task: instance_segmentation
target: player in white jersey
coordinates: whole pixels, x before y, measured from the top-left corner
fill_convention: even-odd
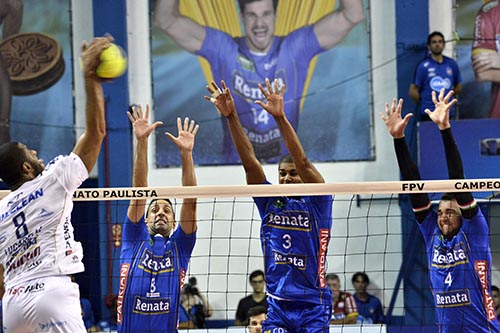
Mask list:
[[[81,55],[87,100],[86,105],[86,128],[69,156],[57,156],[45,166],[43,161],[38,159],[37,152],[18,142],[9,142],[0,146],[0,178],[5,182],[12,192],[0,201],[0,264],[4,266],[5,294],[3,298],[3,327],[5,332],[69,332],[73,333],[86,332],[81,315],[78,284],[72,283],[68,274],[82,272],[84,268],[82,261],[83,254],[81,244],[74,240],[73,227],[71,223],[72,197],[74,192],[88,176],[98,157],[101,145],[106,133],[106,126],[104,110],[104,99],[101,81],[96,74],[100,53],[109,46],[112,40],[110,36],[96,38],[89,44],[83,43]]]

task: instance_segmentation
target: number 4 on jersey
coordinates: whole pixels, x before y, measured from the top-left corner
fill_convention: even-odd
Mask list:
[[[451,273],[448,273],[445,279],[445,284],[446,284],[449,286],[447,287],[451,287],[452,282],[452,278]]]

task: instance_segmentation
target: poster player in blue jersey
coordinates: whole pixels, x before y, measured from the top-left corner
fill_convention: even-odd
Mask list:
[[[180,298],[181,289],[195,243],[197,226],[196,217],[196,198],[184,198],[180,213],[179,225],[177,229],[174,208],[169,199],[154,198],[150,203],[145,216],[146,199],[131,200],[124,225],[122,240],[123,242],[120,259],[120,287],[117,303],[117,312],[118,332],[148,333],[153,332],[176,332],[179,318]],[[133,174],[133,187],[147,187],[148,164],[147,157],[148,138],[155,128],[161,125],[161,122],[149,123],[149,105],[144,114],[141,107],[135,107],[129,115],[137,142]],[[182,165],[182,186],[196,186],[196,180],[192,152],[194,145],[194,139],[198,130],[198,125],[186,118],[182,121],[177,118],[178,136],[176,137],[169,133],[166,134],[177,146],[181,155]]]
[[[268,77],[278,80],[287,87],[284,95],[286,115],[293,128],[297,130],[300,111],[300,106],[310,62],[314,56],[331,48],[338,43],[364,18],[362,0],[340,0],[339,9],[326,15],[314,24],[300,28],[283,37],[274,36],[276,17],[277,0],[238,0],[245,33],[245,37],[235,38],[222,31],[203,26],[179,12],[179,0],[156,0],[155,19],[157,25],[183,48],[208,60],[215,80],[224,80],[231,88],[239,117],[244,130],[252,144],[257,157],[261,162],[276,163],[280,157],[287,153],[287,148],[275,121],[264,109],[252,102],[258,99],[264,99],[257,85]],[[225,121],[223,121],[224,141],[224,153],[227,163],[237,163],[240,158],[231,142],[230,132]]]
[[[440,331],[444,333],[467,332],[500,332],[493,299],[491,295],[491,255],[488,224],[471,192],[444,193],[435,212],[426,193],[416,193],[410,195],[413,210],[425,243],[428,262],[428,266],[438,326]],[[453,91],[445,95],[445,89],[441,89],[437,99],[436,92],[432,91],[432,99],[435,106],[433,113],[428,108],[425,112],[438,127],[442,137],[450,179],[463,179],[464,175],[462,161],[452,133],[449,120],[451,107],[456,103],[456,99],[451,100]],[[386,102],[386,115],[381,115],[393,139],[398,162],[404,180],[420,180],[420,173],[409,152],[404,135],[404,131],[409,120],[413,116],[411,113],[402,118],[401,113],[403,101],[401,98],[397,104],[395,99],[390,107]]]
[[[325,272],[327,252],[332,224],[332,203],[333,199],[331,195],[320,195],[316,196],[303,196],[255,197],[254,201],[259,211],[262,221],[260,235],[266,274],[266,286],[268,307],[268,314],[262,328],[262,332],[329,332],[329,323],[332,313],[332,293],[327,286]],[[272,83],[266,78],[266,88],[258,85],[267,104],[259,100],[255,102],[275,119],[290,154],[283,157],[279,164],[279,184],[304,183],[325,183],[322,175],[308,159],[297,135],[288,119],[284,110],[284,95],[285,87],[277,79]],[[212,87],[207,87],[212,97],[204,97],[215,104],[220,113],[226,118],[234,144],[241,158],[248,184],[269,184],[261,164],[255,154],[253,146],[240,122],[230,90],[222,80],[222,90],[212,81]]]

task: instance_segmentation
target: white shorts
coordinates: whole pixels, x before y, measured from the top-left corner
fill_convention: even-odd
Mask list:
[[[71,281],[69,276],[57,276],[36,279],[6,288],[2,301],[3,313],[3,322],[4,332],[9,333],[37,333],[41,332],[66,333],[85,333],[86,330],[84,326],[79,298],[79,286]]]

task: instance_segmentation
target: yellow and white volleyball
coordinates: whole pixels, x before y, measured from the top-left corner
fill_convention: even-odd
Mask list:
[[[127,68],[127,57],[125,51],[119,46],[113,43],[109,47],[103,50],[100,55],[100,63],[97,68],[96,71],[97,76],[104,79],[113,79],[123,75]]]

